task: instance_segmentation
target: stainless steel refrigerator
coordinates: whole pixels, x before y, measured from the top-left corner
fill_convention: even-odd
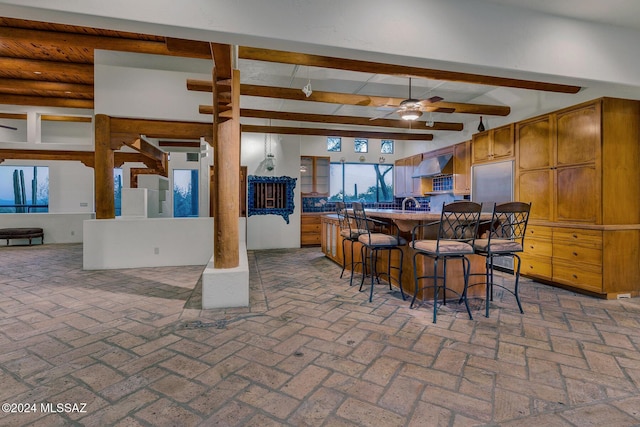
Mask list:
[[[502,161],[477,165],[472,166],[471,200],[478,203],[482,203],[483,207],[483,212],[492,213],[494,203],[498,203],[512,201],[514,197],[514,161]],[[513,259],[510,257],[499,257],[495,259],[494,265],[509,270],[513,270]]]

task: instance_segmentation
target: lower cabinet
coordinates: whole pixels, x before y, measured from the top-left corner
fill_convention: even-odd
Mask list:
[[[640,296],[640,285],[637,279],[640,269],[639,259],[640,251],[640,230],[614,230],[528,225],[525,241],[525,249],[522,258],[521,273],[529,277],[597,294],[607,298],[615,298],[619,296]]]
[[[521,256],[522,265],[521,266],[521,273],[530,277],[546,280],[552,280],[552,227],[529,225],[526,230],[525,245],[524,252]]]
[[[300,242],[301,246],[313,246],[320,245],[321,241],[321,214],[302,214],[301,217],[301,227]]]
[[[329,258],[341,265],[343,261],[342,246],[342,238],[340,235],[339,221],[336,215],[326,215],[321,218],[321,248],[323,253]]]

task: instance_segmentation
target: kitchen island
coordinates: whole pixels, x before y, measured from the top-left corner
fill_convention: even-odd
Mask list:
[[[367,217],[388,222],[392,222],[399,228],[401,236],[410,242],[412,229],[415,225],[434,223],[440,220],[441,214],[437,212],[415,211],[392,209],[366,209]],[[343,259],[342,248],[342,240],[337,215],[332,214],[322,216],[322,251],[331,259],[342,266]],[[403,247],[402,284],[404,292],[412,296],[414,292],[413,258],[415,251],[407,245]],[[450,261],[447,267],[447,287],[457,292],[461,293],[464,287],[464,282],[461,261]],[[471,273],[476,275],[470,277],[470,284],[484,283],[485,258],[477,255],[470,255],[471,267]],[[418,275],[432,274],[433,268],[432,260],[426,257],[418,257]],[[469,292],[470,297],[478,296],[484,299],[484,285],[472,287]],[[345,243],[346,260],[347,270],[351,264],[351,243],[348,239]],[[437,226],[424,228],[426,233],[420,238],[436,238]],[[378,271],[387,271],[387,256],[379,258],[377,265]],[[430,288],[418,294],[418,298],[425,300],[433,299],[433,293]],[[354,248],[354,261],[359,262],[361,258],[361,244],[356,242]],[[395,250],[391,260],[392,266],[399,266],[399,255]],[[359,267],[356,266],[354,281],[359,285],[360,281]],[[395,233],[394,227],[390,224],[385,232]],[[489,220],[492,214],[483,214],[482,220]],[[370,281],[366,280],[364,286],[370,286]],[[421,286],[426,286],[427,282],[421,282]]]

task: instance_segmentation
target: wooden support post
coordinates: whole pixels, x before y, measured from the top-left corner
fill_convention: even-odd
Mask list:
[[[114,166],[114,152],[111,147],[110,117],[102,114],[95,115],[95,157],[94,170],[95,192],[95,205],[96,219],[111,219],[115,218],[114,184],[113,170]]]
[[[231,93],[233,114],[231,120],[220,123],[217,111],[214,111],[214,121],[213,144],[216,193],[214,208],[214,268],[236,268],[239,264],[239,187],[240,159],[240,113],[239,108],[240,86],[240,77],[239,70],[232,70],[232,76]],[[214,88],[214,106],[218,105],[216,92]],[[216,80],[216,67],[213,71],[214,82]]]

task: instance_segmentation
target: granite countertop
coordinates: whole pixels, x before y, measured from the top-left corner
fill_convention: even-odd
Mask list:
[[[441,213],[437,212],[411,210],[391,209],[365,209],[365,213],[369,216],[374,217],[398,220],[428,221],[439,221],[441,217]]]

